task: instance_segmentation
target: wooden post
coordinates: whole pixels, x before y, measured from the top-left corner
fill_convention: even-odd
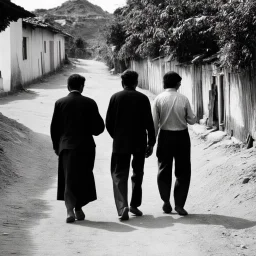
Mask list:
[[[213,125],[213,117],[214,107],[215,95],[214,90],[209,90],[209,106],[208,104],[209,113],[207,125],[208,127],[212,127]]]
[[[4,90],[3,89],[3,79],[1,74],[1,70],[0,73],[0,91]]]
[[[218,93],[218,116],[219,126],[219,130],[222,131],[224,130],[224,103],[223,86],[223,78],[224,78],[222,74],[220,76],[219,74],[218,80],[219,80],[217,85]]]

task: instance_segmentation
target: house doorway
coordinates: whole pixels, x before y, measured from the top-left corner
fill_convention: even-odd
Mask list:
[[[50,71],[54,71],[54,41],[49,41],[50,45],[49,49],[50,59]]]
[[[61,65],[61,41],[59,41],[59,61]]]
[[[217,82],[217,78],[216,76],[212,76],[212,79],[211,88],[209,91],[209,104],[208,109],[209,107],[209,111],[208,124],[207,122],[208,127],[212,127],[214,126],[218,127],[218,95]]]
[[[219,130],[223,131],[224,129],[224,76],[223,74],[219,74],[216,76],[212,76],[212,79],[211,88],[209,92],[209,114],[208,121],[207,123],[208,127],[214,127]]]
[[[43,53],[42,52],[40,53],[41,57],[41,74],[44,75],[44,66]]]
[[[219,75],[218,92],[218,118],[219,130],[223,131],[224,129],[224,75],[222,74]]]

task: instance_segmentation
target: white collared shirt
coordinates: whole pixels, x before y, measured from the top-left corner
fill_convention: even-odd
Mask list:
[[[153,117],[156,137],[159,129],[165,130],[176,131],[185,130],[187,127],[187,123],[193,125],[196,121],[196,117],[193,112],[190,105],[189,101],[187,97],[179,93],[176,89],[172,88],[168,88],[163,92],[156,97],[153,103],[152,109],[152,113]]]
[[[71,90],[70,93],[75,92],[82,93],[80,91],[76,90]]]

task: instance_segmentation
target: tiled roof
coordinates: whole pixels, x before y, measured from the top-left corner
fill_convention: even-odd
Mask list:
[[[48,23],[44,21],[38,17],[34,17],[32,18],[27,18],[23,20],[23,23],[29,25],[33,27],[38,27],[47,29],[55,33],[58,33],[68,37],[74,37],[69,34],[59,29]]]

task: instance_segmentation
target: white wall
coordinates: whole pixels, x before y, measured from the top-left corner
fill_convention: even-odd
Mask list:
[[[22,84],[22,19],[20,19],[16,22],[11,22],[9,27],[4,31],[0,33],[0,68],[2,75],[3,81],[3,85],[1,89],[5,91],[10,91],[16,87]]]
[[[11,57],[10,59],[11,53],[11,28],[13,24],[13,21],[10,25],[10,27],[6,28],[6,30],[0,33],[0,70],[2,75],[3,83],[2,88],[0,88],[0,90],[9,91],[10,91],[11,87]]]
[[[65,38],[62,34],[57,34],[42,28],[32,28],[29,24],[22,28],[22,19],[20,19],[16,22],[11,22],[10,26],[4,31],[0,33],[0,69],[2,76],[2,81],[0,85],[0,90],[9,91],[40,77],[45,74],[55,70],[58,68],[65,57]],[[23,37],[27,37],[27,59],[23,61],[22,46]],[[54,46],[54,55],[53,57],[54,63],[51,67],[50,60],[50,41],[52,41]],[[44,42],[46,42],[46,53],[44,50]]]
[[[3,80],[1,76],[0,78],[0,91],[4,90],[3,89]]]
[[[37,28],[33,29],[29,26],[26,26],[26,28],[23,28],[23,37],[28,37],[28,59],[23,61],[22,76],[22,80],[24,84],[32,80],[52,71],[58,68],[65,57],[65,40],[64,36],[56,34],[52,32],[45,29]],[[54,67],[51,71],[50,56],[50,41],[54,42]],[[59,41],[61,45],[61,52],[59,56]],[[44,50],[44,42],[46,42],[46,53]]]
[[[41,29],[33,29],[29,26],[26,27],[28,28],[23,28],[23,32],[22,37],[26,37],[27,39],[27,59],[23,60],[22,61],[22,79],[23,83],[26,83],[39,77],[44,73],[44,69],[43,38],[43,30]],[[41,58],[41,54],[42,52],[42,56]]]
[[[21,85],[22,83],[22,19],[20,19],[16,22],[12,23],[10,34],[11,38],[11,56],[10,54],[11,62],[11,90]]]

